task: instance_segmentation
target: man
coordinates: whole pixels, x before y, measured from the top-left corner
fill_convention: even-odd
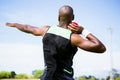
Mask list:
[[[73,10],[70,6],[64,5],[66,6],[62,6],[59,10],[59,14],[58,18],[59,24],[58,26],[51,26],[51,27],[47,25],[40,27],[36,27],[28,25],[24,25],[16,23],[6,23],[7,26],[15,27],[24,32],[34,34],[32,35],[38,36],[42,36],[43,38],[43,48],[44,52],[45,68],[43,76],[42,75],[41,80],[74,80],[73,77],[74,72],[73,74],[72,63],[73,65],[72,61],[74,56],[77,51],[77,47],[87,51],[98,53],[102,53],[105,52],[106,48],[105,47],[100,40],[99,40],[91,33],[85,29],[81,26],[73,25],[75,24],[70,24],[74,18]],[[87,39],[82,38],[79,34],[83,34],[86,38]]]

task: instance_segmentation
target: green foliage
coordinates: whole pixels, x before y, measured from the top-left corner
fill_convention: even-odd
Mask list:
[[[28,79],[29,78],[27,74],[21,73],[19,74],[18,74],[14,77],[17,79]]]
[[[11,77],[11,73],[6,71],[1,71],[0,74],[0,79],[6,79]]]
[[[13,71],[11,71],[11,78],[15,78],[16,73]]]
[[[92,77],[93,78],[89,78],[89,80],[96,80],[96,78]]]
[[[101,78],[101,80],[106,80],[103,78]]]
[[[37,79],[41,77],[43,73],[43,70],[35,70],[34,74],[33,74],[35,79],[36,77]]]
[[[77,79],[79,80],[87,80],[86,77],[87,76],[82,76]]]
[[[120,80],[120,77],[118,77],[114,80]]]
[[[33,70],[33,75],[28,75],[23,73],[17,74],[13,71],[10,72],[6,71],[1,71],[0,74],[0,80],[3,79],[11,79],[9,78],[15,79],[13,78],[18,79],[38,79],[42,76],[43,72],[43,70],[35,70],[34,72]],[[103,78],[99,79],[98,79],[94,76],[81,76],[75,79],[79,80],[109,80],[110,78],[110,76],[107,76],[106,79]],[[120,74],[119,73],[115,73],[114,76],[114,80],[120,80]]]
[[[96,80],[98,79],[93,76],[87,76],[89,77],[85,76],[81,76],[77,79],[80,80]]]
[[[93,76],[89,76],[89,80],[98,80]]]

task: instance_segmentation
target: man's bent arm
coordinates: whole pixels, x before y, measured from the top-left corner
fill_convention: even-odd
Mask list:
[[[76,26],[75,26],[71,24],[67,27],[72,31],[74,32],[72,33],[79,33],[77,34],[72,34],[71,38],[71,42],[74,46],[78,46],[78,47],[87,51],[99,53],[102,53],[106,51],[106,48],[105,47],[100,40],[99,40],[92,34],[86,29],[85,29],[81,26],[80,25]],[[86,39],[82,38],[79,34],[82,34],[85,38],[86,36]]]
[[[97,39],[94,35],[90,34],[86,37],[88,39],[83,39],[80,35],[76,34],[72,34],[71,39],[72,44],[79,47],[80,48],[87,51],[99,53],[102,53],[106,51],[106,48],[105,47],[100,40]]]

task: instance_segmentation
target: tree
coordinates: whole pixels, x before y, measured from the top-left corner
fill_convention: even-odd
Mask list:
[[[28,79],[29,78],[27,74],[21,73],[19,74],[18,74],[14,77],[17,79]]]
[[[87,77],[85,76],[81,76],[77,79],[80,80],[87,80]]]
[[[118,77],[114,80],[120,80],[120,77]]]
[[[110,78],[110,76],[108,76],[106,80],[109,80]]]
[[[6,71],[1,71],[0,74],[0,79],[4,79],[9,78],[11,77],[11,73]]]
[[[11,78],[15,78],[16,73],[13,71],[11,71]]]
[[[40,78],[42,76],[43,72],[43,70],[35,70],[33,74],[34,76],[34,78]]]
[[[93,76],[89,76],[89,80],[98,80]]]
[[[101,80],[106,80],[103,78],[101,78]]]

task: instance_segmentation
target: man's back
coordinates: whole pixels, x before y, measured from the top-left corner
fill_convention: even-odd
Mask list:
[[[56,27],[52,26],[54,27],[50,27],[45,35],[43,39],[43,47],[44,51],[45,63],[45,67],[46,65],[45,73],[43,74],[47,74],[41,78],[44,78],[41,80],[44,80],[45,77],[45,80],[58,80],[56,79],[60,80],[58,79],[63,80],[69,80],[64,76],[66,75],[70,77],[74,77],[73,76],[72,61],[73,57],[77,50],[77,47],[73,47],[71,44],[70,37],[72,33],[70,30],[55,26]]]

